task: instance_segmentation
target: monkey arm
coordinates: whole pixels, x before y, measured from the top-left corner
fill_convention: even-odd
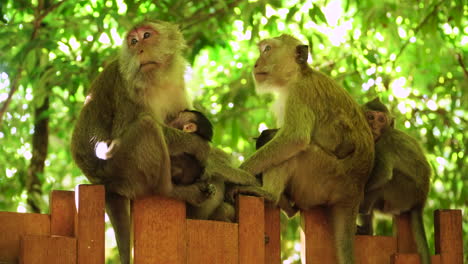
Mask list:
[[[385,152],[384,150],[380,151],[376,146],[376,156],[374,166],[369,179],[366,185],[366,192],[368,192],[379,188],[391,181],[393,177],[393,173],[394,163],[391,157],[393,153]]]
[[[218,177],[224,180],[224,181],[238,184],[251,185],[259,185],[257,178],[251,174],[243,170],[233,167],[232,163],[228,154],[218,148],[212,147],[208,156],[206,164],[205,171],[200,180],[207,180],[213,177]]]
[[[205,164],[209,154],[210,150],[210,144],[205,140],[193,133],[187,133],[177,129],[162,125],[164,135],[171,155],[176,155],[184,153],[191,154],[203,165]]]
[[[294,102],[288,99],[286,104],[284,124],[272,140],[267,143],[259,149],[239,167],[255,175],[261,173],[267,169],[291,158],[308,147],[311,141],[311,136],[313,131],[316,118],[308,105],[304,102]],[[290,95],[289,98],[295,97],[299,97],[299,95]]]

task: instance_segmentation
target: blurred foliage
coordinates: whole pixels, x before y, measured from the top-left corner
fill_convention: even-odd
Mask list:
[[[232,153],[239,161],[254,151],[253,139],[264,127],[274,127],[274,120],[269,112],[272,96],[255,94],[251,73],[252,66],[257,55],[256,44],[260,39],[285,33],[293,34],[311,46],[311,65],[332,76],[361,103],[378,96],[391,107],[396,118],[398,128],[419,139],[423,145],[434,171],[431,190],[425,213],[425,222],[431,248],[434,249],[433,210],[440,208],[455,208],[466,209],[468,188],[462,188],[468,183],[467,138],[468,54],[468,4],[466,0],[379,1],[323,0],[230,0],[224,1],[206,0],[192,1],[98,0],[84,1],[32,0],[0,0],[0,101],[1,105],[0,152],[0,210],[15,211],[26,211],[28,171],[34,152],[32,138],[35,132],[34,121],[48,117],[48,147],[44,173],[37,174],[41,195],[39,204],[43,212],[47,212],[47,197],[52,189],[71,189],[77,184],[88,182],[72,161],[69,149],[70,134],[90,83],[109,61],[115,57],[123,36],[132,24],[145,18],[154,18],[179,23],[189,45],[186,56],[190,66],[187,75],[187,84],[197,108],[206,112],[215,124],[214,144]],[[298,217],[291,220],[283,219],[283,263],[298,263]],[[377,226],[379,234],[391,232],[391,225],[388,221]],[[39,115],[34,113],[48,99],[51,105]],[[464,235],[468,232],[468,217],[464,211]],[[114,250],[108,254],[110,264],[116,258]],[[112,237],[112,229],[107,234]]]

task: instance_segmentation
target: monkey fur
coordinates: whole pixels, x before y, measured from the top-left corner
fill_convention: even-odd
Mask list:
[[[171,181],[170,164],[170,154],[189,153],[202,163],[206,161],[210,147],[208,142],[193,134],[183,132],[163,124],[181,111],[191,107],[186,93],[184,81],[185,61],[181,54],[186,45],[182,35],[176,25],[161,21],[139,23],[127,33],[118,58],[105,67],[93,82],[74,128],[71,143],[71,153],[76,163],[91,183],[104,185],[106,189],[106,208],[114,229],[122,264],[130,263],[130,206],[129,199],[135,199],[146,195],[157,194],[165,195],[186,201],[193,204],[200,204],[208,198],[205,191],[207,184],[202,182],[186,186],[174,186]],[[98,152],[105,148],[109,147],[108,152],[102,155]]]
[[[282,35],[275,38],[263,40],[259,43],[260,56],[257,60],[253,71],[257,92],[275,92],[279,94],[275,107],[275,113],[279,130],[273,138],[242,163],[240,168],[255,175],[263,173],[263,187],[239,187],[230,192],[230,196],[240,193],[257,194],[277,204],[284,193],[298,209],[305,210],[318,206],[326,206],[333,230],[337,260],[339,264],[354,264],[354,239],[356,218],[367,180],[374,161],[374,144],[371,132],[359,105],[346,91],[327,76],[310,68],[306,63],[307,59],[303,57],[304,46],[294,36]]]
[[[430,255],[423,223],[423,209],[428,196],[431,172],[430,166],[419,143],[414,138],[399,130],[394,128],[394,121],[387,107],[377,98],[363,105],[363,109],[373,133],[375,141],[375,164],[366,187],[364,200],[360,208],[362,225],[358,229],[358,234],[372,235],[373,231],[372,222],[374,209],[385,213],[397,215],[403,212],[409,212],[411,225],[414,239],[423,264],[430,264]]]
[[[212,186],[214,187],[215,191],[211,197],[202,203],[197,205],[187,204],[187,217],[193,219],[214,220],[230,222],[234,222],[235,218],[235,211],[232,203],[224,202],[226,183],[231,183],[253,185],[258,185],[255,178],[249,174],[233,166],[228,154],[218,148],[212,147],[208,156],[205,168],[195,159],[190,155],[184,153],[176,156],[171,156],[172,168],[172,180],[180,184],[192,184],[202,178]],[[208,141],[212,141],[213,131],[212,124],[201,112],[192,110],[186,110],[179,113],[176,118],[169,123],[169,125],[183,131],[196,134]]]
[[[278,202],[278,206],[285,212],[287,216],[291,218],[292,217],[298,212],[298,208],[296,208],[293,203],[292,205],[290,199],[283,193],[280,198]],[[261,133],[257,139],[256,137],[256,143],[255,145],[257,150],[271,140],[278,131],[280,129],[266,129],[261,132]],[[257,175],[261,182],[263,182],[262,177],[264,176],[260,174],[261,175]]]
[[[203,113],[195,110],[185,110],[178,113],[176,117],[167,124],[170,126],[188,133],[194,133],[210,143],[213,135],[213,126]],[[172,182],[177,185],[189,185],[194,183],[202,174],[204,169],[199,161],[191,155],[184,153],[177,155],[171,155],[171,168]]]

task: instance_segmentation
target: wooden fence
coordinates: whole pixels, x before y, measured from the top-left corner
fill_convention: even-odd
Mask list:
[[[161,197],[150,197],[135,201],[132,208],[133,216],[133,232],[134,264],[158,263],[181,264],[231,263],[250,264],[280,264],[280,209],[265,206],[261,198],[246,196],[240,196],[237,203],[237,223],[229,223],[214,221],[186,219],[185,206],[183,202]],[[45,264],[101,264],[105,263],[104,214],[104,187],[99,185],[78,185],[74,191],[53,191],[51,195],[50,214],[43,214],[0,212],[0,263]],[[394,219],[399,230],[395,237],[381,236],[356,236],[355,247],[357,263],[362,264],[372,263],[417,264],[419,260],[410,231],[408,216],[404,215]],[[301,213],[302,263],[313,264],[331,264],[335,262],[329,223],[324,209],[318,208]],[[432,264],[463,264],[462,219],[461,210],[437,210],[434,214],[436,256],[432,256]]]

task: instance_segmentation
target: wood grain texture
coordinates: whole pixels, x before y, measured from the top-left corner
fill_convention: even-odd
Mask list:
[[[104,252],[105,248],[105,225],[104,221],[105,209],[105,193],[103,185],[78,185],[75,189],[77,209],[77,213],[75,219],[75,233],[77,240],[77,264],[101,264],[105,263],[105,256]]]
[[[134,264],[164,263],[179,264],[186,263],[186,214],[184,202],[159,196],[154,196],[133,201],[132,205],[134,250]]]
[[[435,242],[436,254],[440,254],[441,262],[443,264],[463,264],[463,245],[462,222],[462,215],[461,210],[436,210],[434,213]]]
[[[355,241],[355,248],[356,264],[374,264],[379,263],[386,264],[390,263],[391,258],[395,253],[397,249],[397,242],[396,238],[388,236],[356,236]]]
[[[418,253],[417,249],[411,226],[410,217],[410,213],[403,213],[399,215],[394,217],[394,233],[396,234],[397,242],[397,252],[406,254],[413,253]]]
[[[281,264],[281,232],[280,213],[280,209],[271,205],[265,205],[265,221],[264,219],[265,227],[265,232],[267,239],[265,246],[265,263],[270,264]]]
[[[301,211],[301,255],[302,263],[312,264],[317,263],[337,263],[333,240],[331,225],[329,223],[326,211],[322,206],[305,211]]]
[[[419,254],[404,254],[398,253],[391,256],[391,264],[420,264],[421,262]]]
[[[72,237],[74,236],[74,222],[77,212],[75,204],[75,191],[65,191],[55,190],[51,192],[50,201],[51,227],[51,235],[67,236]]]
[[[26,235],[21,240],[21,251],[20,264],[75,264],[77,260],[76,250],[77,240],[74,238],[62,236],[36,236]]]
[[[239,264],[254,264],[265,263],[265,242],[264,209],[263,198],[242,195],[238,197],[237,208],[237,217],[239,225],[238,231],[239,233]]]
[[[193,220],[187,219],[187,264],[201,264],[212,263],[235,264],[239,264],[238,247],[238,223],[229,223],[217,221],[197,220]]]
[[[0,263],[18,263],[20,252],[20,240],[22,235],[50,235],[50,215],[45,214],[21,213],[9,212],[0,212]]]

